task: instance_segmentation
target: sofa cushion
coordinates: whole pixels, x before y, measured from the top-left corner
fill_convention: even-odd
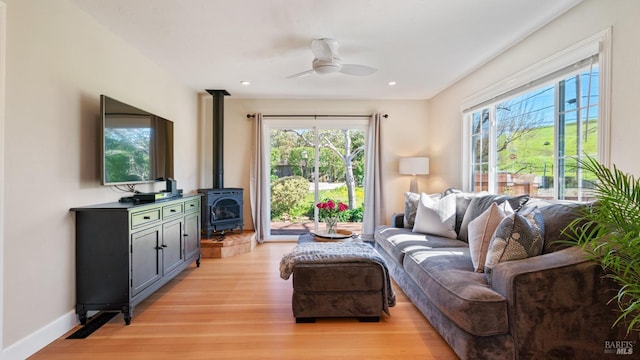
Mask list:
[[[474,272],[468,248],[448,248],[432,249],[425,248],[408,250],[403,263],[406,272],[440,312],[462,329],[474,335],[481,336],[487,336],[508,333],[507,303],[504,297],[487,286],[484,275]]]
[[[531,199],[523,208],[538,207],[542,215],[544,223],[544,246],[543,253],[549,253],[572,246],[564,241],[571,241],[570,233],[564,233],[565,228],[582,215],[580,214],[592,203],[578,203],[570,201],[538,199]]]
[[[524,259],[535,256],[541,255],[544,244],[544,224],[542,216],[537,207],[525,209],[523,212],[516,213],[505,217],[498,226],[492,239],[488,250],[484,269],[488,284],[491,284],[491,272],[493,267],[499,263],[509,261]]]
[[[419,201],[413,231],[426,234],[430,234],[455,239],[457,235],[454,230],[455,226],[456,198],[456,194],[451,194],[446,196],[441,199],[435,201],[425,194],[422,194]]]
[[[375,240],[381,250],[385,252],[395,261],[399,264],[402,264],[405,252],[412,249],[435,248],[445,248],[468,247],[467,243],[458,240],[412,232],[410,229],[392,227],[384,225],[378,227],[374,233]]]
[[[463,218],[458,236],[458,240],[468,241],[468,224],[474,219],[485,211],[493,202],[500,204],[505,201],[509,201],[511,207],[514,211],[518,211],[529,199],[529,195],[514,196],[500,195],[491,195],[476,196],[471,200]]]
[[[468,240],[471,257],[475,272],[484,273],[484,269],[485,261],[489,245],[498,226],[504,218],[514,213],[509,204],[506,200],[500,205],[494,203],[484,212],[475,219],[470,222],[468,226]]]

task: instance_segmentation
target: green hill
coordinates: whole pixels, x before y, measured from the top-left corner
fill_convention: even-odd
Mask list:
[[[519,138],[508,144],[506,149],[498,153],[498,171],[516,174],[534,174],[540,176],[544,175],[549,176],[553,175],[554,133],[554,126],[547,126],[533,129]],[[565,153],[567,157],[575,158],[578,154],[597,154],[597,120],[590,120],[584,127],[582,136],[585,140],[581,151],[577,150],[576,124],[570,124],[566,127],[565,140]],[[566,159],[567,166],[575,162],[575,160]],[[499,145],[504,143],[504,136],[498,139]]]

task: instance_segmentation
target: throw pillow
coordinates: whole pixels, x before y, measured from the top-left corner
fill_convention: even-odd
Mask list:
[[[420,194],[416,193],[408,192],[404,192],[405,200],[405,207],[403,223],[405,228],[413,228],[419,200],[420,200]]]
[[[458,239],[464,241],[468,241],[468,224],[474,219],[489,208],[492,203],[502,204],[505,201],[509,201],[511,207],[514,211],[518,211],[529,199],[529,195],[513,196],[501,195],[497,195],[487,195],[474,197],[469,204],[463,218],[458,235]]]
[[[470,204],[472,199],[477,196],[483,196],[489,194],[485,192],[476,193],[474,192],[456,192],[456,220],[455,231],[459,235],[462,224],[463,219],[468,207]]]
[[[542,215],[537,207],[533,207],[522,212],[505,217],[498,226],[491,240],[487,254],[484,271],[488,283],[491,284],[492,269],[496,265],[501,262],[523,259],[541,254],[544,244],[544,221]]]
[[[484,272],[485,261],[490,243],[492,239],[496,229],[503,219],[509,215],[515,214],[509,203],[505,201],[500,206],[493,202],[488,209],[475,219],[470,222],[468,226],[468,240],[471,257],[474,268],[474,271],[482,273]]]
[[[415,221],[416,214],[421,194],[419,193],[405,192],[405,209],[404,213],[403,224],[405,228],[413,228]],[[433,200],[437,200],[442,197],[442,193],[435,193],[428,196]]]
[[[456,239],[456,234],[454,230],[455,224],[456,198],[455,194],[448,195],[438,200],[434,200],[426,194],[422,194],[419,201],[415,219],[415,223],[413,228],[413,232],[417,232]]]

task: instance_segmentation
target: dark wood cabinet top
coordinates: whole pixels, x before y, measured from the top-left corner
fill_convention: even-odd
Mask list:
[[[115,202],[91,205],[71,208],[70,211],[78,212],[79,211],[113,210],[127,210],[136,209],[134,210],[142,209],[146,207],[150,208],[155,206],[159,206],[168,203],[172,201],[181,200],[187,200],[191,198],[197,198],[203,195],[198,193],[199,194],[180,195],[182,196],[160,200],[153,202],[143,203],[121,202]]]

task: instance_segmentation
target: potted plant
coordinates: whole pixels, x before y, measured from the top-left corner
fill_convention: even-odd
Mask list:
[[[612,326],[622,323],[627,325],[627,333],[640,330],[640,180],[619,170],[614,164],[612,171],[593,158],[588,156],[579,162],[585,171],[595,176],[594,187],[595,202],[585,209],[584,213],[565,230],[587,254],[589,258],[597,262],[603,269],[606,277],[610,278],[619,286],[619,290],[611,300],[616,302],[621,313]]]

